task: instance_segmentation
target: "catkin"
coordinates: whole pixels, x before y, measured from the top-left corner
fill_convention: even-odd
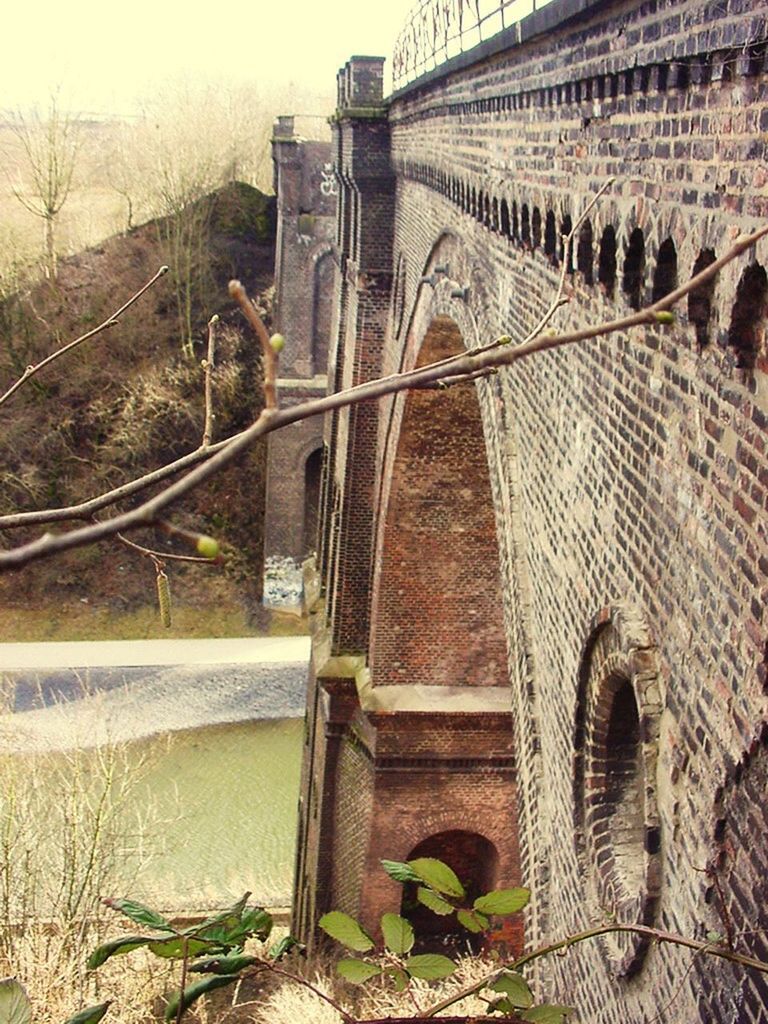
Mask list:
[[[163,626],[167,628],[171,627],[171,607],[170,588],[167,575],[161,570],[157,574],[157,591],[160,616]]]

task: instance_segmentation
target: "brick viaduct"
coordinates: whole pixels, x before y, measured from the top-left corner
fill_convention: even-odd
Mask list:
[[[332,907],[356,913],[375,929],[379,911],[396,907],[400,889],[377,868],[379,857],[445,856],[476,888],[523,883],[535,894],[524,924],[496,936],[508,944],[537,943],[599,921],[645,922],[693,936],[729,932],[742,950],[768,960],[768,683],[765,603],[768,595],[768,353],[766,339],[768,241],[761,241],[680,305],[677,325],[641,328],[541,354],[474,383],[439,391],[419,391],[337,412],[326,423],[318,553],[305,581],[314,626],[293,924],[309,940],[318,915]],[[380,59],[354,57],[340,73],[332,157],[339,186],[329,381],[334,390],[481,345],[505,333],[518,345],[535,327],[555,293],[564,263],[565,296],[548,330],[562,331],[621,316],[668,292],[768,218],[766,7],[747,0],[558,0],[470,52],[452,59],[383,101]],[[623,937],[582,947],[543,967],[540,983],[552,999],[575,1004],[589,1022],[644,1021],[675,995],[670,1020],[765,1021],[768,987],[756,975]],[[615,178],[565,253],[562,237],[609,177]]]

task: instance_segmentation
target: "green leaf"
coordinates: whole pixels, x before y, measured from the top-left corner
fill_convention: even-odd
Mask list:
[[[408,974],[403,969],[395,967],[389,967],[384,970],[384,973],[388,975],[393,979],[395,990],[398,992],[403,992],[407,987],[410,979]]]
[[[381,974],[381,969],[378,965],[365,962],[361,960],[350,958],[343,958],[337,962],[336,968],[339,974],[347,980],[355,984],[361,984],[367,981],[371,978]]]
[[[421,878],[407,863],[385,860],[381,860],[380,862],[386,873],[396,881],[403,883],[414,882],[420,882]]]
[[[193,973],[234,974],[238,973],[245,968],[258,962],[258,958],[241,954],[236,955],[207,957],[188,966],[188,970]]]
[[[439,954],[419,954],[409,958],[405,964],[406,970],[412,977],[425,980],[435,980],[445,978],[451,975],[456,968],[456,964],[447,957]]]
[[[520,1015],[523,1020],[535,1024],[562,1024],[566,1017],[570,1015],[573,1011],[573,1007],[543,1004],[523,1011]]]
[[[196,957],[203,953],[211,953],[217,948],[217,944],[211,941],[200,939],[177,936],[171,936],[166,939],[152,940],[148,943],[148,949],[158,957],[170,959],[182,959],[185,957]]]
[[[517,1012],[516,1009],[507,997],[501,997],[488,1003],[488,1007],[487,1008],[489,1013],[497,1012],[507,1015],[511,1015]]]
[[[490,924],[489,919],[477,911],[460,909],[457,913],[457,917],[460,923],[470,931],[477,934],[486,930]]]
[[[464,897],[465,893],[463,886],[454,872],[446,863],[434,858],[419,858],[407,862],[420,879],[439,892],[458,898]]]
[[[167,920],[159,914],[142,904],[128,899],[114,899],[110,898],[103,901],[106,906],[123,914],[136,923],[153,929],[168,932],[176,931]]]
[[[66,1020],[65,1024],[97,1024],[105,1015],[112,1001],[112,1000],[84,1009]]]
[[[254,936],[264,941],[270,934],[273,923],[272,916],[261,907],[252,907],[243,911],[239,917],[229,914],[218,922],[212,922],[193,929],[189,929],[184,933],[213,942],[228,948],[242,947],[247,939]]]
[[[318,924],[329,936],[348,948],[358,951],[364,952],[374,948],[375,944],[371,937],[366,933],[354,918],[342,912],[336,911],[331,911],[319,919]]]
[[[198,924],[183,929],[182,934],[202,937],[208,929],[219,929],[223,926],[224,930],[228,930],[240,924],[250,893],[246,892],[235,904]]]
[[[111,940],[97,947],[89,956],[86,967],[90,970],[94,970],[100,966],[112,956],[129,952],[134,949],[144,946],[151,942],[155,941],[152,937],[132,935]]]
[[[385,913],[381,919],[381,926],[385,944],[390,951],[398,955],[402,955],[408,952],[413,947],[415,936],[410,922],[398,915],[391,913]]]
[[[417,890],[417,900],[435,913],[443,916],[452,913],[456,908],[450,903],[444,899],[431,889],[420,885]]]
[[[287,952],[296,947],[303,949],[305,948],[301,942],[289,934],[271,947],[268,954],[270,958],[277,961],[281,959]]]
[[[182,996],[178,993],[174,993],[166,1007],[164,1017],[166,1023],[175,1020],[181,1002],[182,1012],[189,1008],[196,1000],[209,991],[229,985],[239,980],[239,975],[215,975],[195,982],[191,985],[186,987]]]
[[[0,1021],[4,1024],[31,1024],[31,1007],[29,999],[23,986],[15,978],[7,977],[0,980]]]
[[[517,1008],[527,1008],[532,1006],[533,996],[525,979],[522,975],[516,972],[505,971],[488,987],[491,991],[505,994],[513,1006]]]
[[[514,888],[494,891],[479,897],[475,900],[473,905],[475,909],[486,915],[507,915],[516,913],[526,906],[530,898],[530,890],[523,888]]]

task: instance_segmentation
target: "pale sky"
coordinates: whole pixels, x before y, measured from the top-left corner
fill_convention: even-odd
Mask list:
[[[117,5],[113,0],[41,0],[27,4],[12,0],[3,12],[0,66],[0,109],[12,110],[36,103],[43,104],[56,87],[69,106],[80,112],[132,113],[137,101],[176,78],[247,83],[292,83],[333,96],[336,70],[353,54],[390,56],[394,42],[415,0],[225,0],[214,4],[190,0],[131,0]]]

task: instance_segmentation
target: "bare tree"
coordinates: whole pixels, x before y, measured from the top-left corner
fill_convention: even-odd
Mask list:
[[[77,117],[63,111],[60,106],[58,94],[52,93],[47,112],[42,116],[38,109],[27,115],[17,111],[10,123],[10,127],[20,144],[23,156],[22,181],[13,187],[13,194],[25,209],[43,221],[45,266],[47,276],[54,278],[56,274],[56,230],[59,214],[71,194],[76,166],[83,142],[83,122]]]

